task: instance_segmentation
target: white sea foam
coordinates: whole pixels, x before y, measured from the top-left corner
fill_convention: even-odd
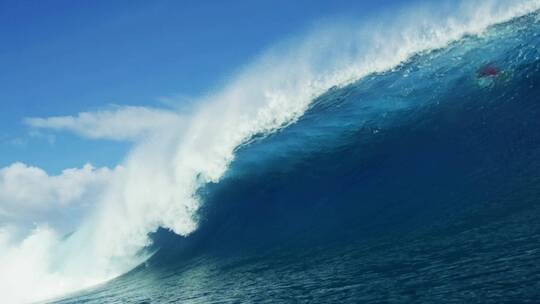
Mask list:
[[[508,20],[540,8],[540,1],[508,1],[463,1],[457,4],[418,7],[401,12],[401,17],[387,16],[381,21],[327,25],[301,39],[293,39],[272,49],[244,69],[221,90],[200,100],[190,115],[159,130],[139,141],[123,163],[124,170],[115,175],[94,209],[68,239],[60,240],[53,230],[46,227],[37,228],[22,242],[11,242],[9,230],[0,231],[0,294],[6,303],[22,303],[54,296],[102,282],[125,272],[142,262],[147,257],[139,251],[149,244],[148,234],[161,226],[186,236],[197,228],[197,213],[200,203],[195,193],[200,184],[219,181],[234,157],[234,149],[254,134],[272,131],[292,122],[304,113],[314,98],[334,86],[346,85],[370,73],[391,69],[418,52],[442,47],[464,35],[480,33],[490,25]]]

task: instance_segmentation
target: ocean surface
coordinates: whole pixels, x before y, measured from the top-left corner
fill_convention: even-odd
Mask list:
[[[234,151],[235,157],[220,181],[207,183],[196,192],[203,206],[197,213],[199,229],[184,237],[162,228],[152,234],[152,257],[128,273],[101,285],[54,300],[50,303],[425,303],[540,303],[540,18],[537,12],[492,27],[479,35],[469,35],[443,48],[419,53],[391,70],[370,74],[349,85],[332,88],[314,100],[307,111],[293,123],[275,132],[257,134]]]

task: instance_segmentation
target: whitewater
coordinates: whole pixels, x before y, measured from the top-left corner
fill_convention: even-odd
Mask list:
[[[75,231],[57,231],[43,222],[21,239],[8,228],[0,228],[0,293],[2,303],[29,303],[53,298],[104,283],[143,265],[154,255],[159,254],[159,248],[153,245],[152,235],[160,231],[168,230],[183,237],[193,234],[201,224],[201,210],[205,204],[203,189],[220,183],[243,148],[291,128],[312,109],[319,105],[318,98],[344,89],[370,76],[393,71],[412,58],[435,52],[468,37],[482,37],[488,28],[540,10],[540,1],[494,1],[465,1],[418,5],[384,15],[378,20],[353,21],[327,24],[309,34],[280,43],[240,70],[230,82],[201,98],[189,109],[179,113],[162,125],[152,129],[141,138],[136,140],[132,149],[120,166],[106,173],[112,175],[111,182],[104,185],[92,208],[79,223]],[[406,108],[407,103],[375,103],[367,111],[378,113]]]

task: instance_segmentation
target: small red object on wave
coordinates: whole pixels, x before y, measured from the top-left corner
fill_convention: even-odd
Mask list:
[[[500,71],[496,67],[489,65],[487,65],[478,70],[477,75],[478,73],[478,77],[494,77],[498,75]]]

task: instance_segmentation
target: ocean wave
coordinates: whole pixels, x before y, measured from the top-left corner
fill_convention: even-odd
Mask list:
[[[458,4],[436,5],[409,8],[399,17],[386,17],[385,22],[375,21],[330,25],[309,34],[304,38],[286,42],[270,50],[253,63],[241,70],[227,85],[197,102],[190,114],[137,144],[122,164],[123,168],[114,178],[97,202],[97,206],[71,235],[64,240],[48,227],[39,228],[21,242],[10,241],[10,233],[6,230],[0,233],[0,265],[2,269],[15,269],[8,275],[0,275],[0,285],[6,287],[2,297],[11,303],[28,302],[55,296],[100,283],[124,273],[145,261],[153,252],[144,250],[152,243],[148,235],[159,228],[168,229],[179,235],[187,236],[197,230],[199,213],[202,202],[198,191],[205,185],[218,183],[226,173],[239,147],[261,134],[265,136],[293,125],[312,109],[323,106],[316,97],[332,94],[332,88],[342,89],[367,76],[395,69],[415,55],[443,48],[470,35],[482,35],[488,27],[533,12],[540,8],[540,1],[463,1]],[[409,106],[405,103],[384,102],[362,109],[366,115],[383,113],[385,107],[395,110]],[[28,286],[34,286],[29,293]]]

